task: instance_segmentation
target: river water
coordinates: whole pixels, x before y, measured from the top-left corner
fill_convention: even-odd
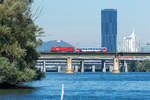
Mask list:
[[[0,90],[0,100],[60,100],[61,91],[61,87],[63,83],[64,85],[64,99],[62,100],[150,100],[150,73],[123,73],[119,74],[105,73],[99,73],[101,72],[94,73],[91,72],[87,73],[77,73],[69,75],[62,73],[46,73],[46,77],[39,81],[35,81],[27,83],[24,84],[34,87],[36,89],[14,89]]]

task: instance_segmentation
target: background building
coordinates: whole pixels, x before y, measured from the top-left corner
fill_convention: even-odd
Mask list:
[[[115,9],[105,9],[101,11],[101,46],[103,47],[105,47],[109,50],[107,51],[114,52],[117,50],[117,10]]]
[[[134,30],[130,35],[123,38],[123,51],[126,52],[137,52],[138,50],[137,46],[138,48],[136,41],[136,36]]]

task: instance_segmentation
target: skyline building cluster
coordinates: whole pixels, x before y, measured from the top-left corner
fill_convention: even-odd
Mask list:
[[[106,47],[109,52],[116,52],[118,48],[117,47],[117,43],[118,45],[117,40],[117,10],[115,9],[102,9],[101,12],[101,45],[102,47]],[[135,32],[133,31],[130,35],[123,37],[123,43],[122,47],[121,45],[122,49],[121,51],[126,52],[139,52],[137,51],[141,48],[140,47],[137,42]],[[121,49],[120,46],[119,48]]]
[[[117,10],[115,9],[104,9],[102,10],[101,11],[101,45],[102,47],[106,47],[108,51],[112,52],[116,52],[117,50]]]

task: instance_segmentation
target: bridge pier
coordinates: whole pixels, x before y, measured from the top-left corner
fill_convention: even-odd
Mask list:
[[[113,68],[112,73],[116,74],[119,73],[120,73],[119,66],[119,57],[117,56],[116,58],[116,55],[113,59]]]
[[[124,61],[124,66],[125,72],[128,72],[128,67],[126,61]]]
[[[121,71],[124,72],[128,72],[128,68],[127,64],[125,60],[121,61]]]
[[[74,73],[75,67],[72,63],[72,68]]]
[[[78,66],[76,64],[75,68],[75,72],[78,72]]]
[[[95,72],[95,65],[92,65],[92,72]]]
[[[40,70],[42,71],[40,72],[46,72],[46,63],[47,62],[43,61],[43,67],[42,65]]]
[[[73,58],[69,57],[68,56],[67,61],[65,73],[68,74],[70,74],[74,73],[73,70],[72,63],[72,59]]]
[[[102,72],[106,72],[106,65],[105,60],[102,60],[102,69],[103,67]]]
[[[113,68],[113,66],[110,66],[109,68],[109,72],[112,72]]]
[[[82,59],[80,66],[81,64],[81,72],[84,72],[84,61]]]
[[[40,69],[41,72],[43,72],[43,66],[41,66]]]
[[[58,66],[58,72],[61,72],[61,66]]]
[[[121,72],[125,72],[125,70],[124,67],[125,69],[124,62],[125,61],[121,61],[121,65],[120,70]]]

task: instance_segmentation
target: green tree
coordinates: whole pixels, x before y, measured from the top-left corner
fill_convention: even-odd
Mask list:
[[[150,61],[148,60],[144,60],[143,62],[133,61],[128,63],[128,68],[130,72],[150,72]]]
[[[145,71],[148,72],[150,72],[150,61],[149,60],[145,60],[143,63],[144,68],[145,66]]]
[[[142,65],[142,62],[138,62],[138,63],[135,68],[135,71],[138,72],[145,72],[145,66]]]
[[[36,61],[38,58],[39,54],[36,50],[36,48],[41,42],[41,41],[36,39],[36,36],[42,34],[42,28],[41,28],[36,25],[35,24],[32,19],[31,9],[31,5],[33,1],[34,0],[0,0],[0,70],[5,72],[0,73],[0,84],[17,84],[23,82],[30,81],[39,77],[41,73],[37,71],[36,71],[35,67]],[[7,78],[5,77],[10,76]],[[13,71],[13,73],[10,72]],[[4,59],[4,63],[3,61]]]
[[[128,61],[128,71],[131,72],[135,72],[136,71],[136,67],[138,63],[139,62],[134,61],[130,61],[129,63]]]
[[[143,62],[139,63],[137,67],[136,66],[136,71],[139,72],[150,72],[150,61],[148,60],[144,60]]]

